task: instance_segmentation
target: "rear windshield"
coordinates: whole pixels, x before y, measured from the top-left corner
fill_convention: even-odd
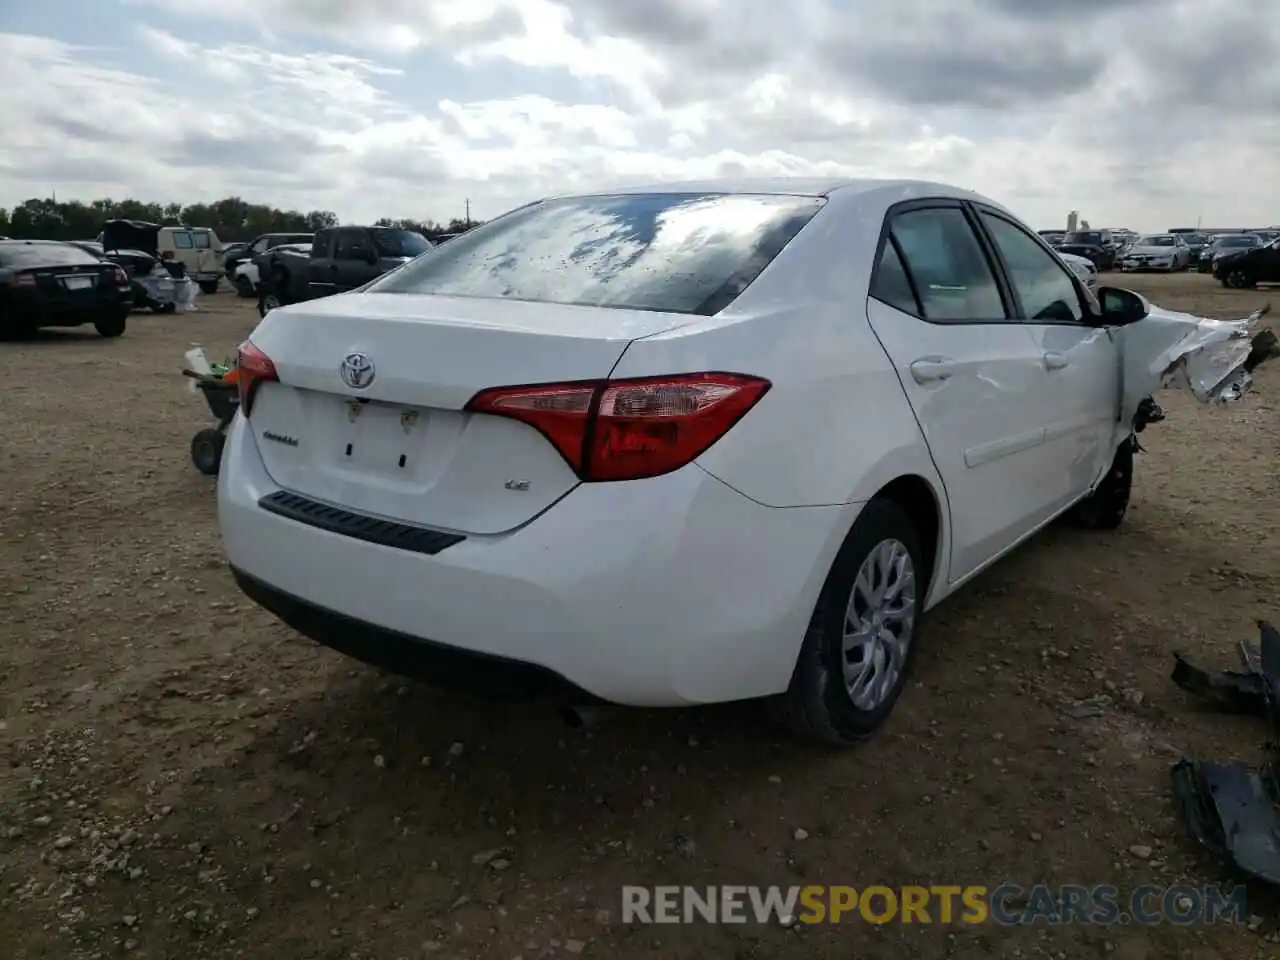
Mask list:
[[[1222,247],[1250,247],[1259,244],[1259,238],[1251,236],[1226,236],[1217,239],[1216,244]]]
[[[1138,246],[1174,246],[1176,242],[1174,237],[1169,235],[1152,235],[1141,238],[1138,242]]]
[[[80,248],[68,244],[52,243],[40,243],[24,244],[0,243],[0,267],[26,267],[92,264],[101,262],[99,258]]]
[[[566,198],[535,203],[466,232],[417,261],[371,285],[369,292],[437,294],[705,315],[713,315],[728,306],[812,218],[824,202],[819,197],[662,193]]]
[[[1099,244],[1103,241],[1101,234],[1097,232],[1074,232],[1065,234],[1065,239],[1068,243],[1075,244]]]

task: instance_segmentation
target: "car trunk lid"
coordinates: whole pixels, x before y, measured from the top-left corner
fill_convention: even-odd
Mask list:
[[[682,315],[525,302],[400,294],[351,293],[272,310],[253,335],[253,343],[273,360],[280,382],[263,384],[255,395],[250,420],[267,472],[280,487],[342,508],[400,522],[474,534],[498,534],[528,522],[571,490],[580,480],[554,446],[533,427],[506,418],[466,412],[464,407],[480,390],[509,385],[605,379],[631,340],[672,329],[693,319]],[[341,372],[345,358],[358,355],[368,383],[354,388]]]

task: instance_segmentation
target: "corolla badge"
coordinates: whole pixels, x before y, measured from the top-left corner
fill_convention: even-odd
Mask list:
[[[339,369],[341,379],[347,386],[356,389],[365,389],[375,380],[375,367],[371,359],[365,354],[358,352],[354,352],[347,355],[343,360]]]

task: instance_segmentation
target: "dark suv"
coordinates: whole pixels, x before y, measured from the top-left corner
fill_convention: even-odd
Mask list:
[[[1088,258],[1099,271],[1114,269],[1118,251],[1118,246],[1111,232],[1105,229],[1098,230],[1080,230],[1068,232],[1057,246],[1058,251]]]

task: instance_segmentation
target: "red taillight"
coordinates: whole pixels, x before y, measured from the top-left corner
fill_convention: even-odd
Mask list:
[[[277,381],[278,375],[274,364],[270,358],[250,341],[246,340],[240,345],[237,356],[235,381],[238,387],[240,410],[247,417],[250,413],[253,397],[259,384],[264,382]]]
[[[771,387],[767,380],[739,374],[710,372],[660,377],[496,388],[480,392],[468,404],[466,410],[513,418],[542,431],[583,481],[616,481],[652,477],[673,471],[693,461],[726,433]]]

